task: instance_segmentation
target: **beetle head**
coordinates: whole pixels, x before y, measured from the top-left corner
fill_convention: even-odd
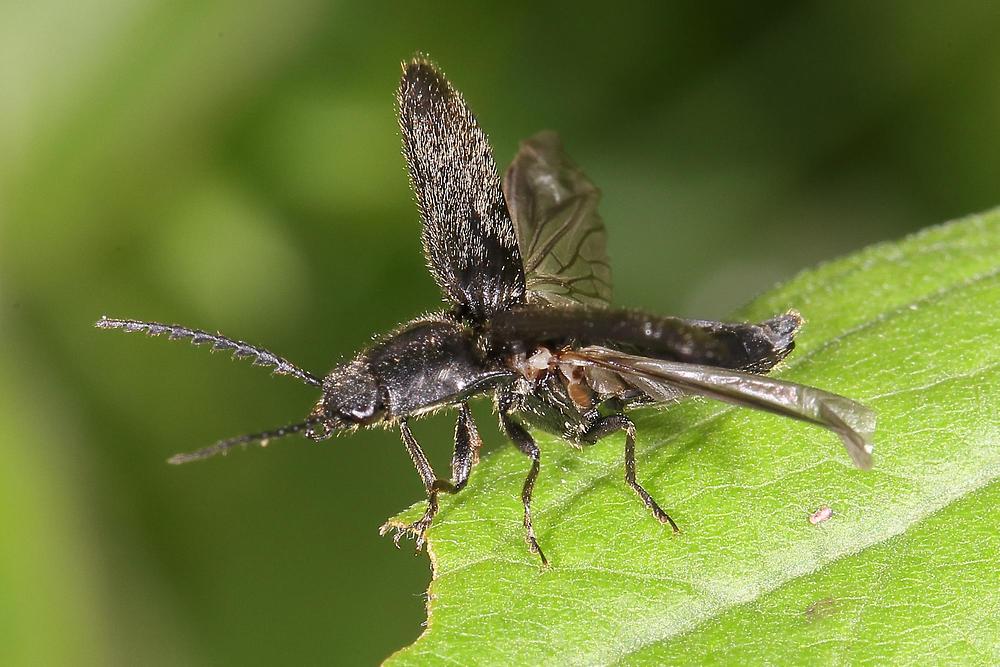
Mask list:
[[[384,411],[379,384],[365,361],[358,359],[335,367],[324,379],[322,385],[323,393],[309,417],[316,423],[307,431],[307,436],[318,441],[331,436],[334,431],[376,423],[382,418]]]

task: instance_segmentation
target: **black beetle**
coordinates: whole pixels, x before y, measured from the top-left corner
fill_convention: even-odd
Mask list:
[[[489,142],[461,96],[433,64],[419,56],[404,64],[398,95],[399,120],[407,164],[423,222],[423,248],[431,271],[450,308],[406,323],[321,379],[267,350],[215,334],[179,326],[104,317],[95,325],[206,343],[323,389],[321,398],[305,421],[270,431],[224,440],[204,449],[171,457],[170,463],[183,463],[227,452],[232,447],[301,433],[318,442],[344,429],[388,423],[397,425],[428,494],[427,509],[416,523],[397,530],[395,540],[410,532],[420,549],[438,506],[438,493],[455,493],[465,487],[482,443],[467,403],[477,395],[492,394],[502,430],[532,462],[522,490],[526,536],[531,550],[546,562],[531,525],[531,499],[540,464],[540,451],[526,427],[534,426],[582,446],[618,431],[625,431],[625,480],[659,521],[677,526],[636,479],[635,428],[625,409],[673,401],[686,395],[700,395],[816,423],[837,432],[857,466],[870,468],[875,413],[850,399],[818,389],[762,376],[792,351],[801,317],[793,311],[758,324],[686,320],[610,308],[611,280],[603,224],[597,212],[599,191],[565,154],[555,133],[543,132],[524,142],[501,180]],[[409,419],[445,407],[458,408],[451,481],[438,478],[409,428]]]

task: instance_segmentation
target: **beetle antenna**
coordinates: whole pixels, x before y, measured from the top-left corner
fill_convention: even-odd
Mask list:
[[[125,319],[117,319],[104,316],[94,324],[98,329],[119,329],[129,332],[143,332],[150,336],[168,335],[170,340],[187,339],[194,345],[211,344],[211,349],[231,351],[233,358],[250,359],[253,365],[271,367],[274,374],[289,375],[309,385],[322,387],[322,380],[314,375],[296,366],[287,360],[265,349],[243,342],[201,330],[174,325]]]
[[[176,454],[168,459],[168,463],[177,465],[205,459],[221,454],[225,456],[232,447],[243,446],[259,441],[261,447],[267,446],[270,440],[276,439],[299,433],[319,424],[322,420],[313,418],[300,423],[285,426],[269,431],[234,437],[219,441],[207,447],[191,452]]]

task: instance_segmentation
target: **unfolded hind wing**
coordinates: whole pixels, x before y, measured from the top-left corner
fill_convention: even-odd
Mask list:
[[[872,466],[873,438],[876,416],[872,410],[854,400],[816,388],[765,376],[710,366],[661,360],[631,355],[596,345],[561,354],[560,361],[614,373],[628,386],[642,390],[654,402],[673,399],[682,394],[696,395],[769,412],[822,426],[836,433],[844,444],[851,459],[859,468],[868,469]]]

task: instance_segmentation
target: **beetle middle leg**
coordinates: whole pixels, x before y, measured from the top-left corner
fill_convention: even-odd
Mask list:
[[[674,532],[679,532],[677,525],[636,479],[635,440],[636,429],[634,424],[630,418],[623,414],[615,414],[601,418],[590,426],[585,433],[581,436],[581,440],[592,443],[619,430],[624,430],[626,435],[625,446],[625,481],[632,488],[655,517],[662,523],[669,523]]]
[[[522,489],[522,500],[524,508],[524,526],[530,551],[538,554],[544,566],[548,566],[548,562],[539,545],[533,529],[531,514],[531,502],[533,490],[540,468],[540,451],[536,443],[527,430],[511,417],[508,411],[501,409],[500,414],[501,425],[505,433],[523,453],[532,459],[532,464]]]
[[[409,534],[415,537],[417,551],[422,548],[426,540],[426,534],[439,508],[438,493],[456,493],[466,486],[472,468],[478,460],[478,454],[481,444],[481,439],[467,404],[463,403],[460,407],[456,427],[451,481],[438,478],[427,458],[405,420],[400,423],[400,427],[402,439],[423,483],[428,496],[427,506],[422,517],[412,524],[403,526],[388,522],[381,527],[380,534],[384,534],[394,528],[396,532],[393,538],[397,547],[404,534]]]

